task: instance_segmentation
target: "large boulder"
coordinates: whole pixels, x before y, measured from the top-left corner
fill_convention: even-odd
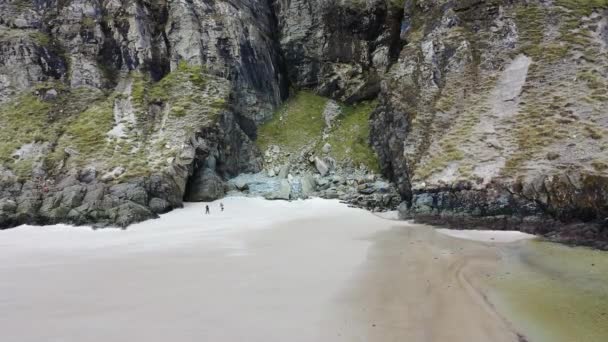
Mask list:
[[[206,202],[218,199],[225,195],[225,190],[224,181],[218,176],[214,170],[206,168],[198,171],[192,176],[188,184],[185,197],[185,200],[191,202]]]
[[[159,217],[147,208],[143,206],[131,201],[127,201],[119,206],[113,208],[109,210],[109,214],[111,221],[112,225],[120,226],[121,227],[125,227],[134,222],[140,222],[149,219]]]
[[[306,198],[308,197],[316,191],[316,181],[314,177],[309,173],[306,173],[301,179],[302,191],[302,195]]]
[[[315,157],[314,159],[314,163],[317,170],[321,175],[322,176],[326,176],[329,172],[330,169],[328,164],[320,158],[319,157]]]
[[[271,200],[288,200],[290,199],[291,191],[291,185],[287,179],[283,179],[280,183],[278,189],[265,195],[265,198]]]

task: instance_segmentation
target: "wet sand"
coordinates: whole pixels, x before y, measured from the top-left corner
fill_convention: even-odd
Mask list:
[[[26,227],[0,232],[0,333],[5,341],[253,341],[518,341],[517,331],[528,330],[514,318],[520,308],[505,306],[500,286],[510,255],[519,255],[528,242],[472,241],[443,234],[429,227],[384,219],[362,210],[349,208],[335,201],[315,200],[292,202],[271,202],[258,199],[226,198],[226,212],[219,212],[218,203],[212,203],[212,215],[203,215],[204,204],[189,205],[155,220],[133,226],[127,230],[92,230],[62,226]]]

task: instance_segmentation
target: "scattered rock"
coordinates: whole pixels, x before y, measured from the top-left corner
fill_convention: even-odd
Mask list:
[[[44,93],[42,97],[44,101],[50,101],[56,99],[58,95],[58,92],[54,89],[49,89]]]
[[[113,180],[119,177],[125,172],[125,168],[120,166],[113,169],[113,170],[105,174],[101,177],[101,180],[105,182]]]
[[[288,174],[289,174],[290,168],[289,164],[284,164],[280,169],[279,174],[278,172],[278,176],[280,179],[284,179],[287,178]]]
[[[322,152],[326,154],[330,153],[332,148],[331,144],[327,143],[326,142],[322,148]]]
[[[314,159],[314,163],[317,170],[321,176],[326,176],[329,172],[329,166],[322,160],[318,157],[315,157]]]
[[[243,180],[238,180],[234,182],[236,189],[238,189],[240,191],[245,191],[249,189],[249,185]]]
[[[310,173],[306,173],[301,179],[302,191],[304,198],[308,197],[316,191],[316,183],[315,179]]]

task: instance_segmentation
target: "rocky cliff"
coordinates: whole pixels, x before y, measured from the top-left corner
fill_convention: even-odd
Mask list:
[[[446,1],[406,2],[402,36],[407,42],[398,59],[385,76],[379,96],[380,104],[372,118],[372,141],[386,171],[399,185],[406,202],[402,207],[401,215],[422,221],[468,227],[478,226],[505,229],[511,227],[550,236],[558,240],[583,243],[605,248],[608,235],[605,219],[608,213],[606,185],[608,99],[606,50],[608,42],[606,1]]]
[[[245,172],[281,173],[282,165],[305,164],[295,168],[306,174],[335,162],[341,172],[356,172],[359,164],[382,173],[395,184],[403,200],[400,212],[404,218],[467,227],[517,228],[561,240],[608,248],[608,131],[608,2],[604,0],[460,0],[251,0],[213,1],[114,0],[0,1],[0,154],[2,161],[0,188],[0,219],[2,227],[22,223],[75,222],[125,225],[180,206],[183,200],[205,200],[224,195],[224,180]]]
[[[55,1],[0,1],[0,154],[2,161],[0,184],[0,225],[6,227],[26,222],[33,223],[70,222],[124,225],[151,217],[181,205],[189,181],[202,187],[188,192],[194,199],[209,188],[195,180],[224,178],[261,169],[261,160],[252,142],[256,125],[271,117],[274,109],[288,94],[276,35],[276,21],[269,3],[262,1],[98,1],[93,0]],[[221,185],[214,187],[217,196],[224,192]]]

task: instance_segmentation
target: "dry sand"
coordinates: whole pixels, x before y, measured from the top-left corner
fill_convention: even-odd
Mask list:
[[[226,212],[219,212],[218,202],[212,203],[212,215],[203,215],[204,204],[192,204],[155,220],[132,226],[127,230],[94,230],[64,226],[24,227],[0,232],[0,332],[2,341],[147,341],[452,341],[517,341],[517,336],[505,319],[498,314],[485,298],[484,279],[495,270],[499,254],[493,244],[453,238],[427,227],[384,219],[362,210],[349,208],[335,201],[315,200],[292,202],[272,202],[248,198],[226,198]]]

